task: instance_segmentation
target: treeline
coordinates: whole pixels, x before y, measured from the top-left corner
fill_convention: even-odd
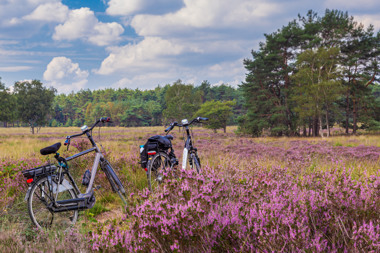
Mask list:
[[[260,43],[259,51],[252,51],[252,59],[243,60],[248,73],[245,81],[241,86],[245,98],[246,114],[240,118],[240,130],[255,136],[261,135],[264,131],[274,136],[312,135],[318,136],[323,128],[329,130],[334,124],[339,123],[349,133],[350,128],[355,135],[357,128],[380,129],[380,103],[379,72],[380,32],[375,33],[372,25],[366,28],[361,24],[355,22],[353,17],[343,12],[335,10],[327,10],[322,18],[310,10],[305,17],[300,16],[272,34],[265,34],[265,42]]]
[[[238,90],[230,86],[223,84],[219,86],[212,86],[209,82],[205,81],[200,85],[195,87],[190,84],[184,84],[179,80],[170,85],[159,86],[152,90],[133,90],[125,88],[123,89],[108,89],[91,91],[89,90],[82,90],[76,93],[62,94],[56,96],[53,104],[53,116],[50,122],[50,126],[79,126],[83,124],[90,124],[94,122],[94,119],[107,115],[111,117],[115,125],[128,127],[143,126],[154,126],[167,124],[173,121],[178,121],[185,118],[192,118],[205,102],[210,101],[239,101]],[[238,113],[241,110],[242,104],[236,103],[231,109]],[[236,123],[236,118],[232,117],[228,123],[232,124]]]
[[[213,86],[207,81],[202,82],[198,87],[191,84],[184,84],[180,79],[171,85],[159,86],[152,90],[125,89],[82,90],[68,94],[57,94],[55,88],[45,88],[40,81],[34,80],[30,82],[16,82],[12,94],[0,81],[0,121],[4,123],[4,126],[26,124],[31,127],[32,131],[40,126],[49,126],[53,127],[64,126],[74,126],[91,125],[99,118],[105,116],[111,117],[114,125],[127,127],[163,125],[186,118],[190,119],[196,116],[198,111],[202,109],[202,105],[212,109],[200,111],[201,116],[213,118],[211,128],[215,129],[224,128],[228,124],[237,124],[237,117],[242,113],[243,101],[238,89],[225,84]],[[221,118],[220,112],[224,112]]]

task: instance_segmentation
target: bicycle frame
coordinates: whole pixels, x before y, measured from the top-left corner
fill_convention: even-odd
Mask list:
[[[189,127],[192,124],[196,122],[199,123],[202,121],[207,121],[208,119],[209,118],[198,117],[194,119],[189,123],[187,119],[183,119],[181,123],[183,124],[178,124],[177,122],[173,122],[165,131],[167,134],[176,126],[180,127],[184,127],[186,131],[187,137],[186,142],[185,140],[185,145],[182,158],[182,169],[186,169],[186,168],[188,157],[189,152],[190,154],[195,153],[195,154],[198,160],[199,159],[197,156],[197,149],[193,147],[191,135]],[[189,162],[191,167],[193,167],[192,160],[190,156]]]
[[[121,194],[125,194],[125,190],[120,180],[117,176],[110,164],[103,155],[93,139],[91,134],[94,127],[101,121],[97,121],[90,129],[85,128],[83,133],[66,137],[65,145],[70,145],[70,139],[86,134],[93,147],[72,156],[65,159],[61,158],[57,152],[55,157],[58,161],[59,165],[58,173],[54,175],[47,175],[48,181],[48,186],[52,191],[55,196],[47,196],[54,204],[54,206],[50,207],[52,212],[61,212],[73,210],[81,210],[91,208],[95,202],[95,198],[93,198],[93,187],[96,174],[99,166],[105,173],[113,191],[117,193],[125,204],[127,203]],[[91,153],[92,152],[96,153],[92,168],[90,181],[84,194],[81,193],[77,185],[71,175],[68,169],[67,162],[68,161],[72,160],[84,155]],[[74,189],[78,198],[57,201],[58,193],[69,190]],[[29,187],[25,199],[29,198],[31,187]],[[52,177],[58,177],[57,183],[52,180]],[[69,181],[64,178],[65,173],[68,177]]]
[[[95,158],[93,164],[91,171],[91,176],[90,181],[84,194],[84,195],[89,194],[92,192],[94,182],[97,171],[99,166],[105,173],[109,182],[110,182],[112,188],[114,192],[118,192],[119,196],[123,201],[126,205],[125,199],[119,193],[125,194],[125,190],[120,180],[117,176],[110,164],[103,155],[93,139],[90,131],[86,131],[85,133],[93,146],[92,148],[86,150],[65,159],[69,161],[92,152],[96,152]],[[80,193],[80,192],[74,181],[68,171],[67,172],[70,179],[74,184],[75,189]],[[78,135],[73,136],[77,137]]]
[[[188,153],[191,152],[193,152],[193,148],[192,143],[190,131],[188,126],[185,126],[187,137],[184,148],[183,152],[182,161],[182,169],[186,169],[188,157]]]

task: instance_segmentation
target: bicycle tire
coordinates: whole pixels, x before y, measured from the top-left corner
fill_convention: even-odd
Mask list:
[[[158,153],[154,155],[151,159],[149,159],[147,168],[148,170],[148,175],[147,173],[148,181],[148,185],[149,189],[151,192],[153,191],[162,183],[163,179],[163,173],[167,171],[171,166],[171,162],[169,157],[166,153],[162,152],[158,152]]]
[[[194,167],[199,175],[200,172],[200,168],[201,170],[200,163],[200,162],[194,152],[193,154],[192,152],[191,156],[192,162],[192,166],[194,170]]]
[[[29,215],[33,223],[40,229],[64,230],[65,231],[72,227],[76,222],[78,218],[78,210],[55,213],[49,210],[47,206],[52,203],[52,199],[45,196],[55,196],[55,193],[52,192],[52,187],[49,187],[50,184],[47,177],[41,178],[32,186],[28,200],[28,209]],[[57,200],[73,199],[77,197],[73,189],[71,189],[58,193]],[[56,180],[53,177],[52,180]]]

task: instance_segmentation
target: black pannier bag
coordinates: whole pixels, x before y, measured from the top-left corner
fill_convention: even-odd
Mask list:
[[[157,135],[150,137],[146,143],[145,144],[142,151],[140,152],[140,156],[141,162],[140,160],[141,166],[143,169],[147,168],[148,155],[148,151],[154,151],[158,152],[161,151],[165,151],[172,147],[171,141],[167,138],[164,136]]]

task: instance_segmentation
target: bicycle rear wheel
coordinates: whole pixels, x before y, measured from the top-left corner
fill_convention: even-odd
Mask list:
[[[56,185],[56,178],[52,177],[50,181],[47,177],[45,177],[40,179],[32,186],[28,200],[28,210],[30,217],[32,221],[38,228],[43,229],[61,230],[65,231],[75,224],[78,218],[78,210],[61,212],[57,213],[53,212],[49,207],[53,205],[56,194],[56,190],[64,186],[60,184]],[[56,200],[64,200],[76,198],[75,192],[71,189],[69,189],[58,193]],[[55,182],[55,187],[54,185],[52,182]]]
[[[164,172],[166,172],[171,166],[171,162],[169,157],[166,153],[162,152],[158,152],[158,153],[154,155],[151,159],[149,159],[147,168],[148,170],[148,175],[147,173],[148,181],[148,185],[149,189],[151,192],[153,191],[163,182],[164,178]]]

